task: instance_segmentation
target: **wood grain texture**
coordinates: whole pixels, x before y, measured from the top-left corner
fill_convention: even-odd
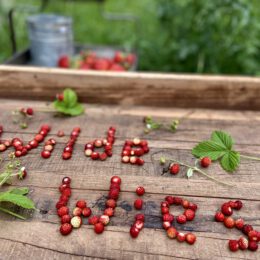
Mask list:
[[[28,186],[31,192],[29,196],[35,201],[37,209],[33,214],[24,211],[18,212],[32,217],[27,220],[21,221],[0,212],[0,259],[118,259],[247,259],[259,259],[259,252],[240,251],[234,254],[227,249],[228,239],[236,239],[242,235],[236,230],[228,230],[222,224],[214,222],[214,213],[224,201],[240,199],[245,203],[243,209],[234,213],[234,217],[241,217],[255,228],[260,230],[260,162],[248,161],[243,160],[237,172],[233,174],[226,174],[216,162],[207,170],[209,174],[223,181],[232,183],[236,186],[231,188],[217,184],[196,173],[190,180],[186,180],[184,168],[176,177],[168,174],[161,176],[162,168],[158,163],[160,156],[172,157],[193,164],[195,159],[190,153],[191,148],[202,139],[208,139],[212,130],[221,129],[230,132],[236,141],[235,147],[244,154],[258,156],[260,152],[260,112],[240,111],[219,111],[200,109],[174,109],[142,107],[131,107],[96,105],[86,105],[86,115],[72,118],[53,117],[52,113],[37,112],[28,129],[23,130],[11,122],[10,114],[12,109],[26,105],[39,110],[46,107],[43,102],[8,100],[0,99],[1,122],[4,126],[4,133],[1,139],[9,139],[16,136],[26,141],[30,141],[43,123],[50,123],[52,127],[49,137],[56,138],[57,144],[50,159],[45,160],[40,157],[42,145],[21,159],[28,170],[28,177],[23,181],[14,180],[13,186]],[[87,219],[83,220],[83,226],[67,237],[62,237],[59,233],[59,219],[56,214],[55,205],[60,195],[57,188],[65,174],[72,178],[72,196],[68,205],[72,210],[77,199],[86,199],[95,214],[100,214],[103,210],[111,176],[118,175],[122,177],[122,189],[115,215],[102,235],[95,235],[92,226],[87,225]],[[192,246],[168,239],[161,225],[160,203],[166,195],[177,195],[199,204],[195,220],[184,225],[175,224],[179,230],[194,232],[198,238],[196,244]],[[104,162],[97,162],[85,157],[83,151],[86,142],[103,136],[110,125],[115,125],[117,130],[113,156]],[[145,162],[143,167],[121,164],[120,155],[123,141],[136,136],[147,138],[151,151],[144,156]],[[142,211],[146,217],[145,228],[135,240],[130,237],[129,229],[137,212],[133,207],[133,201],[137,197],[134,192],[137,185],[143,185],[147,191],[144,196],[145,206]],[[160,120],[167,122],[174,118],[181,119],[180,127],[175,134],[165,131],[156,131],[144,136],[142,118],[149,114]],[[61,160],[61,152],[73,126],[80,126],[82,130],[75,147],[72,159],[68,161]],[[59,138],[55,135],[60,128],[65,131],[66,136]],[[181,207],[172,207],[171,212],[176,215],[182,212]],[[7,157],[8,151],[0,154],[3,159]]]
[[[63,90],[67,86],[76,90],[82,101],[90,103],[115,104],[126,105],[148,105],[170,107],[183,107],[227,109],[241,109],[260,110],[260,105],[258,101],[260,97],[260,79],[251,77],[204,76],[196,75],[182,75],[150,73],[140,73],[128,72],[122,73],[86,71],[28,67],[21,67],[0,65],[0,96],[8,98],[19,98],[24,99],[28,97],[38,100],[49,100],[55,97],[56,93]]]

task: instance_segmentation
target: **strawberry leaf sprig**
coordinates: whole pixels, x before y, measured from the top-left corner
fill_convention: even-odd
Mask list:
[[[84,113],[84,106],[78,102],[78,98],[76,92],[71,89],[68,88],[64,90],[62,94],[58,94],[57,97],[57,98],[53,103],[54,108],[59,112],[65,115],[72,116],[76,116],[80,115]]]
[[[227,133],[223,131],[214,131],[211,135],[211,139],[201,142],[192,149],[192,154],[198,158],[207,157],[211,158],[212,161],[219,161],[221,166],[225,171],[230,172],[234,172],[239,166],[240,162],[240,158],[255,160],[260,160],[260,158],[243,155],[233,149],[234,141],[231,136]]]
[[[150,116],[146,116],[144,119],[145,127],[146,127],[144,131],[146,133],[148,133],[152,131],[153,130],[164,129],[168,130],[172,132],[175,132],[177,129],[179,124],[179,120],[173,120],[169,125],[158,122],[157,122]]]
[[[163,165],[167,164],[166,165],[163,169],[162,175],[168,172],[168,171],[172,164],[176,163],[187,168],[187,170],[186,175],[188,179],[192,177],[195,172],[199,173],[199,174],[203,175],[209,179],[211,179],[211,180],[221,184],[224,185],[231,186],[231,187],[235,185],[228,183],[227,183],[217,179],[206,172],[204,171],[199,167],[198,160],[195,161],[194,166],[188,164],[184,162],[174,159],[167,160],[165,157],[161,157],[160,160],[160,164]]]

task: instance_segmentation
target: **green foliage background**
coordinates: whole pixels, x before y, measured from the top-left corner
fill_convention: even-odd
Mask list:
[[[215,74],[235,74],[260,75],[260,2],[256,0],[149,0],[107,0],[105,6],[106,11],[118,13],[132,13],[139,17],[137,26],[131,22],[108,21],[103,18],[98,4],[85,1],[72,1],[52,0],[46,11],[73,16],[74,21],[75,41],[85,43],[104,45],[115,45],[136,48],[139,54],[139,70],[148,71],[179,72],[185,72]],[[40,0],[1,0],[0,5],[0,63],[11,55],[6,18],[7,10],[13,6],[32,5],[39,6]],[[19,49],[28,46],[25,19],[28,14],[18,13],[15,19]]]

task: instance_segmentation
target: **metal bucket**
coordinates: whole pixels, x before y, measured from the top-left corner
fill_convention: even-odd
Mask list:
[[[72,24],[72,20],[70,17],[60,16],[48,14],[41,14],[39,15],[34,15],[27,18],[27,23],[30,42],[30,50],[32,58],[32,62],[34,65],[41,66],[53,67],[57,66],[57,63],[60,56],[65,55],[74,55],[73,39]]]

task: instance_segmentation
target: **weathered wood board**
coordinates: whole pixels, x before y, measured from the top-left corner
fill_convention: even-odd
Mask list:
[[[230,132],[236,141],[236,148],[244,154],[258,156],[260,152],[260,112],[222,111],[195,109],[183,109],[143,107],[128,107],[97,105],[86,105],[86,114],[80,117],[70,118],[53,117],[52,113],[37,112],[28,129],[23,130],[13,124],[10,116],[11,110],[23,106],[30,106],[40,109],[46,105],[42,102],[7,100],[1,99],[0,104],[1,117],[0,124],[4,125],[3,139],[17,136],[29,141],[38,130],[41,124],[48,123],[53,127],[49,137],[55,137],[58,142],[50,159],[42,159],[40,155],[42,145],[21,159],[28,170],[28,178],[22,181],[14,181],[13,186],[29,186],[31,190],[30,197],[36,202],[37,210],[27,221],[21,221],[0,212],[0,259],[85,259],[89,258],[106,259],[260,259],[260,251],[253,253],[249,251],[230,252],[227,245],[229,239],[236,239],[242,234],[235,230],[228,230],[222,224],[214,222],[214,214],[223,202],[232,199],[241,199],[245,207],[233,215],[243,217],[247,223],[252,224],[256,229],[260,230],[260,162],[242,160],[239,170],[233,174],[225,173],[217,164],[213,164],[207,171],[217,178],[235,184],[233,188],[220,185],[196,174],[190,180],[186,180],[184,168],[177,176],[161,175],[162,169],[158,162],[161,155],[171,157],[191,163],[195,161],[190,151],[195,144],[203,139],[207,139],[213,130],[220,129]],[[66,175],[72,177],[72,197],[69,204],[70,208],[74,207],[76,200],[82,198],[87,200],[94,213],[101,213],[109,186],[110,176],[119,175],[122,179],[122,189],[115,215],[103,235],[96,235],[85,219],[82,228],[74,231],[67,237],[62,237],[59,232],[59,219],[56,214],[55,205],[60,195],[58,189],[61,179]],[[189,230],[197,234],[197,243],[192,246],[169,239],[161,226],[160,203],[166,195],[178,195],[197,203],[199,207],[195,220],[184,225],[177,225],[180,230]],[[103,136],[110,125],[116,126],[117,130],[113,156],[105,161],[93,161],[84,156],[84,143]],[[136,137],[147,138],[151,151],[144,156],[145,162],[143,167],[121,164],[120,159],[122,145],[126,139]],[[145,228],[135,240],[130,237],[129,229],[137,212],[133,207],[133,202],[136,197],[134,190],[139,185],[143,185],[147,191],[144,196],[145,206],[142,211],[146,216]],[[181,122],[178,131],[173,134],[163,130],[144,135],[142,118],[146,115],[151,115],[163,121],[168,121],[174,118],[180,118]],[[82,131],[75,147],[72,159],[67,161],[61,159],[62,150],[73,126],[80,126]],[[56,137],[57,130],[64,130],[67,136],[60,138]],[[173,207],[172,212],[176,214],[182,211]],[[5,157],[9,154],[5,152],[0,155]]]

